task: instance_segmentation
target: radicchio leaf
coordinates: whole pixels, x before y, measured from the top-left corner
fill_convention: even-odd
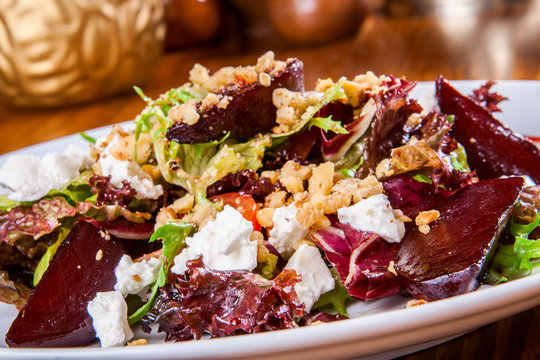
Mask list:
[[[89,179],[89,185],[90,183],[92,193],[97,194],[96,203],[98,205],[114,205],[127,206],[132,200],[135,194],[135,190],[131,186],[126,180],[122,181],[122,188],[118,189],[114,188],[110,183],[111,177],[110,175],[106,177],[95,174]]]
[[[206,191],[208,198],[225,193],[237,192],[243,195],[250,195],[258,202],[262,203],[267,195],[274,191],[275,186],[271,182],[269,178],[259,178],[255,171],[251,170],[243,170],[233,174],[229,174],[220,180],[208,187]]]
[[[407,120],[411,114],[421,112],[422,108],[416,101],[408,98],[408,93],[416,84],[401,80],[401,84],[390,89],[373,96],[377,109],[371,124],[371,135],[367,138],[364,150],[364,160],[359,171],[360,176],[364,177],[368,175],[370,171],[374,171],[378,163],[383,159],[389,157],[391,149],[406,144],[410,137],[411,129],[405,127]]]
[[[396,249],[379,236],[373,233],[356,230],[346,224],[333,221],[332,226],[312,234],[314,241],[325,253],[327,258],[340,275],[340,280],[351,296],[364,300],[374,299],[394,295],[400,291],[401,285],[396,275],[388,270],[390,263],[395,257]]]
[[[499,103],[505,100],[509,99],[495,92],[490,91],[492,86],[496,83],[492,80],[488,81],[477,89],[473,90],[473,94],[468,97],[485,108],[489,113],[498,112],[502,110],[498,106]]]
[[[149,333],[149,323],[159,323],[159,331],[166,332],[166,340],[180,341],[200,338],[203,333],[209,333],[213,337],[221,337],[240,334],[252,333],[296,327],[295,319],[303,315],[303,306],[298,300],[293,287],[300,279],[293,270],[285,270],[272,281],[247,271],[217,271],[206,268],[200,258],[187,263],[188,270],[185,277],[169,274],[169,283],[161,289],[153,308],[143,319],[143,329]]]
[[[435,208],[440,201],[450,196],[450,192],[433,184],[417,181],[408,175],[399,175],[384,181],[383,187],[393,209],[399,209],[407,216],[413,219],[417,216],[420,211],[426,211]]]
[[[361,113],[356,117],[352,118],[352,107],[351,110],[351,121],[349,120],[344,126],[348,133],[346,134],[338,134],[334,136],[330,133],[326,133],[321,130],[322,141],[321,144],[321,152],[325,161],[336,161],[344,156],[352,145],[367,131],[376,112],[377,108],[374,100],[370,99],[364,106]],[[341,123],[345,123],[345,115]],[[338,114],[343,115],[343,111]],[[333,118],[335,117],[332,113]]]

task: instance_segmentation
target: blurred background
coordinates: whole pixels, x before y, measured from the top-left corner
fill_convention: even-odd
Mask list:
[[[213,71],[225,65],[250,65],[267,50],[274,50],[277,58],[298,57],[305,63],[306,89],[311,90],[318,78],[352,77],[370,70],[378,74],[391,74],[421,81],[432,80],[441,74],[450,79],[540,79],[540,0],[210,0],[0,0],[0,153],[87,129],[132,119],[143,107],[143,103],[133,90],[134,85],[141,87],[147,95],[154,97],[185,82],[194,63],[201,63]]]

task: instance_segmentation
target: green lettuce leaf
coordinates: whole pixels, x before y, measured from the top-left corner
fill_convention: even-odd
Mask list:
[[[272,254],[268,254],[268,258],[266,262],[264,263],[260,269],[260,275],[269,280],[273,279],[274,278],[274,274],[277,264],[278,258],[276,255]]]
[[[331,266],[330,270],[333,276],[335,281],[335,285],[334,289],[320,296],[313,306],[313,309],[319,309],[326,306],[331,305],[336,312],[342,315],[348,316],[346,305],[348,301],[352,300],[352,297],[348,293],[345,287],[341,284],[340,280],[339,275],[335,269]]]
[[[276,134],[271,136],[277,138],[288,136],[298,132],[303,129],[306,125],[319,127],[326,131],[330,130],[339,133],[348,134],[347,130],[343,128],[340,122],[331,120],[331,118],[313,118],[322,107],[330,102],[346,98],[343,87],[346,78],[342,77],[331,87],[326,90],[323,94],[320,101],[313,105],[308,107],[305,112],[301,116],[301,122],[296,128],[286,133]],[[329,130],[325,130],[326,127]]]
[[[307,124],[309,130],[314,126],[318,127],[326,132],[331,131],[338,134],[348,134],[349,132],[342,126],[340,121],[336,121],[332,120],[332,115],[326,117],[314,117],[309,120]]]
[[[129,324],[132,325],[137,322],[149,311],[152,306],[158,291],[160,287],[164,286],[167,282],[167,275],[177,253],[185,244],[185,239],[192,234],[195,228],[194,225],[180,222],[169,222],[156,230],[148,242],[152,242],[161,239],[163,244],[162,251],[162,262],[157,280],[152,287],[152,292],[149,301],[128,317]]]
[[[92,171],[85,171],[75,178],[61,189],[52,189],[47,195],[48,198],[52,198],[60,196],[66,199],[70,204],[74,206],[78,203],[88,201],[95,203],[95,195],[91,191],[89,180],[92,175]]]
[[[33,286],[36,286],[47,269],[50,263],[58,248],[68,235],[71,229],[72,228],[62,227],[58,230],[58,237],[56,242],[48,247],[45,253],[40,260],[35,270],[33,280]]]
[[[516,238],[514,244],[504,245],[499,246],[490,266],[486,279],[489,284],[496,284],[524,276],[529,275],[536,267],[540,266],[540,262],[535,262],[534,259],[540,258],[540,241],[528,239],[529,234],[538,227],[540,220],[540,216],[536,212],[535,220],[528,224],[521,224],[514,221],[514,217],[512,217],[508,232]]]
[[[194,188],[205,189],[228,174],[247,169],[255,170],[262,166],[262,158],[266,149],[271,145],[271,138],[267,136],[258,136],[244,143],[236,143],[230,140],[222,142],[192,145],[186,144],[179,144],[169,141],[163,137],[159,137],[154,140],[154,148],[157,161],[163,176],[168,182],[181,186],[191,192]]]

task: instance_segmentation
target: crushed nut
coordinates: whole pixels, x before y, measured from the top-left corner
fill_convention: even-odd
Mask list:
[[[275,191],[269,194],[265,199],[265,207],[268,208],[278,208],[284,205],[285,205],[286,195],[287,197],[287,192],[282,190],[278,191]]]
[[[418,228],[420,232],[424,234],[428,234],[430,230],[430,226],[428,225],[420,225]]]
[[[258,211],[257,212],[256,217],[258,222],[261,226],[266,228],[271,227],[273,227],[273,217],[275,210],[274,208],[265,208]]]
[[[99,249],[96,254],[95,257],[96,261],[100,261],[103,257],[103,250]]]
[[[439,211],[435,210],[429,210],[427,211],[422,211],[416,216],[415,221],[416,225],[420,226],[429,224],[437,219],[440,215]]]
[[[147,345],[148,343],[147,339],[141,338],[142,339],[137,339],[127,343],[127,346],[136,346]]]
[[[329,195],[332,188],[334,173],[334,164],[331,162],[327,162],[317,166],[313,171],[312,175],[309,179],[309,183],[308,190],[311,195],[317,194]]]
[[[395,263],[392,259],[389,263],[388,268],[387,268],[389,272],[396,276],[398,276],[398,275],[394,267]]]
[[[415,299],[408,301],[406,304],[406,308],[411,308],[416,306],[423,305],[427,303],[427,301],[422,299]]]
[[[270,75],[269,75],[264,72],[260,72],[258,78],[260,84],[265,87],[269,87],[271,84],[272,79],[271,79]]]

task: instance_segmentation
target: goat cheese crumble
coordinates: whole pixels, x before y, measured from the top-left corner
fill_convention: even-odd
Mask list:
[[[117,291],[111,291],[109,292],[98,292],[95,298],[88,303],[87,310],[92,319],[92,324],[97,336],[99,339],[102,347],[110,347],[124,344],[133,337],[133,332],[128,323],[127,318],[127,305],[121,293]]]
[[[161,261],[156,258],[152,258],[138,262],[133,262],[130,256],[126,255],[123,255],[118,264],[115,270],[115,274],[117,281],[114,287],[115,290],[120,292],[123,296],[127,296],[129,294],[139,294],[148,286],[155,282],[160,269]]]
[[[135,198],[140,199],[156,199],[163,194],[163,189],[161,185],[154,185],[153,181],[150,175],[143,170],[139,164],[134,161],[130,160],[117,159],[112,151],[118,146],[118,137],[115,137],[103,150],[100,156],[99,160],[102,176],[111,176],[110,183],[117,188],[121,188],[124,180],[128,181],[131,186],[135,191]],[[97,143],[100,147],[104,140],[100,140]]]
[[[272,229],[269,233],[269,243],[282,255],[286,257],[290,256],[295,251],[295,247],[301,242],[308,233],[308,230],[303,228],[296,218],[297,210],[296,205],[292,204],[287,206],[283,206],[276,209],[272,218],[274,225]]]
[[[393,210],[386,195],[382,194],[378,194],[361,201],[351,206],[339,209],[337,211],[339,221],[350,225],[355,229],[361,231],[368,231],[379,235],[390,243],[397,243],[401,241],[405,234],[405,226],[403,222],[395,217]]]
[[[48,194],[52,189],[60,189],[80,174],[80,170],[88,166],[91,161],[87,152],[75,146],[70,145],[64,154],[52,153],[46,153],[42,158],[32,155],[16,155],[9,157],[0,169],[0,184],[10,190],[8,197],[12,201],[36,201]]]
[[[215,220],[206,224],[203,228],[192,237],[186,238],[187,247],[178,255],[174,258],[174,265],[171,269],[172,273],[182,274],[187,270],[186,261],[195,259],[202,255],[204,264],[208,267],[215,270],[245,270],[252,271],[257,265],[257,243],[250,240],[250,236],[253,231],[253,227],[252,223],[244,218],[241,213],[230,206],[226,205],[222,211],[218,213]]]
[[[296,284],[294,288],[299,300],[305,305],[304,312],[309,313],[313,305],[319,298],[323,294],[335,288],[335,281],[330,271],[321,256],[317,248],[306,244],[302,244],[289,260],[285,268],[295,270],[302,278],[300,282]]]

